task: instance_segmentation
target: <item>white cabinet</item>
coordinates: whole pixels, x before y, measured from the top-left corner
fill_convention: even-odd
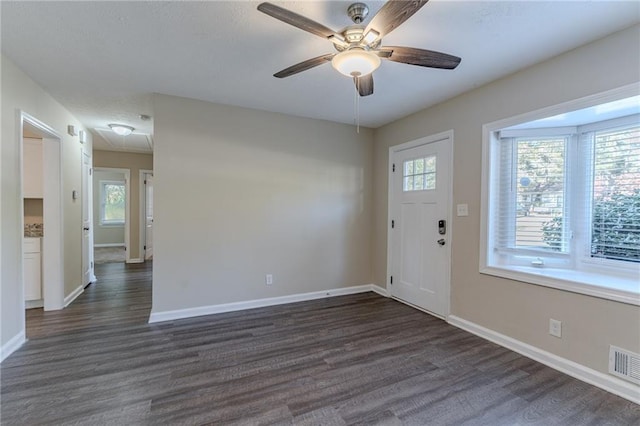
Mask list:
[[[25,301],[29,301],[42,299],[42,295],[41,260],[41,238],[27,238],[24,239],[23,265]]]
[[[23,138],[23,194],[24,198],[43,198],[43,145],[41,139]]]

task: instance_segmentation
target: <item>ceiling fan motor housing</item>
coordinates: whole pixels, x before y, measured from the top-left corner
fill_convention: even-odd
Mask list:
[[[357,24],[361,24],[368,15],[369,9],[367,5],[363,3],[353,3],[348,7],[347,12],[348,16],[352,19],[353,22]]]

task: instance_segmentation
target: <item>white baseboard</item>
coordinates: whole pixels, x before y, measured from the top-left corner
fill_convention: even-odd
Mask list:
[[[25,335],[25,331],[23,330],[12,338],[5,344],[0,348],[0,363],[2,362],[10,355],[18,349],[24,344],[26,340]]]
[[[176,310],[159,312],[151,312],[149,319],[149,323],[153,323],[187,318],[249,309],[318,299],[373,291],[379,293],[385,290],[380,287],[370,284],[357,286],[334,289],[305,293],[276,297],[229,303]]]
[[[590,368],[515,339],[453,315],[449,315],[448,323],[511,350],[550,367],[568,375],[626,399],[640,405],[640,387]]]
[[[103,244],[94,244],[94,248],[98,248],[115,247],[125,247],[125,244],[123,243],[107,243]]]
[[[144,260],[140,258],[136,258],[132,259],[126,260],[126,263],[144,263]]]
[[[374,284],[371,284],[371,291],[372,291],[380,295],[385,297],[389,297],[390,296],[388,290],[385,288],[383,288]]]
[[[25,309],[41,308],[44,306],[44,302],[43,299],[39,299],[37,300],[25,300]]]
[[[65,308],[75,300],[78,296],[84,292],[84,285],[80,285],[67,296],[64,299],[64,306]]]

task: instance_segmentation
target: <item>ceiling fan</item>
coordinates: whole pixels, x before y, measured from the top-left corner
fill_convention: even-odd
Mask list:
[[[381,58],[396,62],[432,68],[455,69],[462,58],[434,51],[408,47],[381,46],[382,38],[402,24],[427,3],[428,0],[388,0],[366,26],[362,25],[368,14],[368,6],[363,3],[355,3],[348,6],[347,13],[354,23],[338,33],[321,24],[303,16],[268,2],[259,4],[257,9],[262,12],[277,19],[330,41],[338,52],[322,55],[293,65],[274,74],[278,78],[285,78],[328,62],[339,72],[353,79],[360,96],[367,96],[373,94],[373,72],[381,65]]]

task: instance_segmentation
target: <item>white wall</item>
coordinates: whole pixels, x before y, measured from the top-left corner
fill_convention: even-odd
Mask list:
[[[77,130],[86,130],[73,116],[7,58],[2,55],[1,62],[1,86],[2,118],[1,135],[2,139],[1,164],[1,191],[0,224],[1,228],[0,271],[0,345],[3,346],[24,331],[23,326],[24,307],[21,303],[22,259],[22,240],[23,230],[21,226],[23,203],[20,192],[20,135],[22,131],[18,119],[18,110],[22,110],[53,128],[62,136],[63,219],[64,251],[64,278],[65,296],[82,284],[81,245],[82,238],[81,233],[81,199],[73,200],[71,194],[73,190],[81,191],[81,153],[82,147],[77,136],[73,137],[67,134],[67,125],[74,125]],[[88,132],[87,147],[91,150],[91,136]]]
[[[93,212],[94,246],[105,244],[120,244],[124,246],[125,242],[125,229],[124,225],[101,225],[100,221],[101,203],[101,198],[100,181],[125,181],[125,174],[121,172],[112,172],[96,170],[94,167],[93,178]]]
[[[386,284],[388,164],[388,147],[394,145],[447,130],[454,129],[454,196],[452,204],[465,203],[469,205],[469,217],[453,217],[451,291],[451,313],[462,318],[521,341],[602,372],[607,372],[608,346],[612,344],[640,353],[640,311],[639,307],[485,275],[479,274],[481,152],[483,123],[484,124],[640,81],[640,27],[636,26],[565,54],[378,129],[375,133],[374,174],[375,211],[373,264],[374,282],[382,287]],[[558,339],[548,334],[549,317],[563,321],[563,338]]]
[[[154,98],[154,224],[153,313],[308,292],[370,283],[372,133],[367,129],[361,129],[360,134],[351,126],[260,111],[220,105],[157,94]],[[265,286],[265,276],[273,273],[273,286]]]

